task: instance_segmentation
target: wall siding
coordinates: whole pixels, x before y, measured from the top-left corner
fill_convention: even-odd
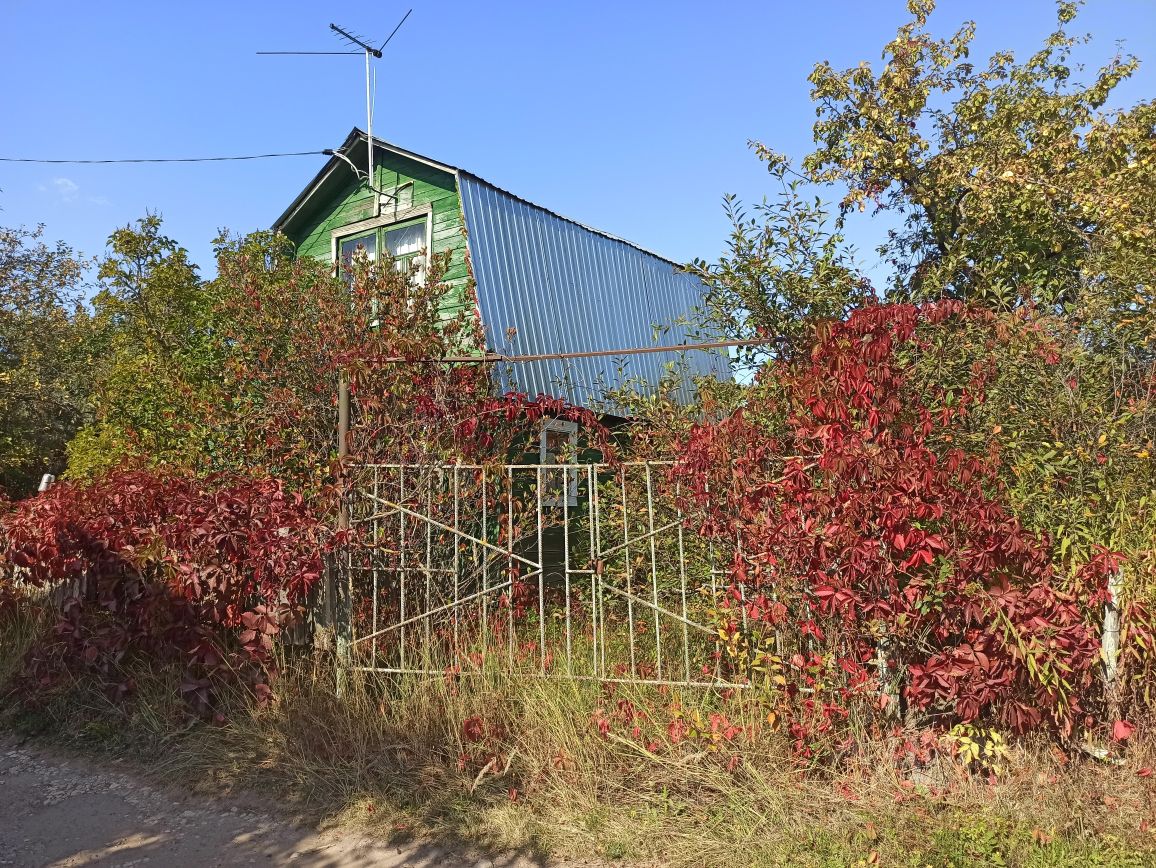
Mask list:
[[[435,255],[450,252],[451,258],[445,281],[451,288],[443,306],[443,315],[450,317],[469,304],[465,291],[468,281],[465,239],[460,201],[454,175],[378,148],[375,155],[375,187],[387,191],[411,181],[413,185],[413,207],[430,205],[432,220],[432,251]],[[337,194],[311,203],[307,212],[298,218],[290,236],[299,254],[330,262],[332,254],[331,241],[333,230],[372,218],[372,194],[350,175],[349,181]],[[380,217],[386,219],[390,209],[383,207]]]

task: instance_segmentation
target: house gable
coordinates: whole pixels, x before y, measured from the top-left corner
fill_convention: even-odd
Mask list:
[[[455,170],[379,144],[374,153],[375,189],[395,195],[394,201],[376,202],[377,196],[360,181],[346,163],[335,156],[330,162],[274,225],[294,243],[298,254],[325,261],[333,261],[337,244],[342,238],[424,217],[428,220],[430,247],[434,255],[450,253],[450,261],[445,280],[450,289],[443,307],[445,316],[452,316],[471,303],[466,292],[468,281],[464,227]],[[363,134],[355,130],[342,149],[358,166],[366,164]]]

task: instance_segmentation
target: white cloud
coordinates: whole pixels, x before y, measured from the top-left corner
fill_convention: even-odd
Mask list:
[[[59,196],[60,201],[68,203],[76,200],[80,189],[78,184],[68,178],[62,177],[57,177],[52,179],[48,185],[39,185],[39,191],[53,193]]]
[[[52,180],[52,185],[60,196],[65,201],[71,201],[76,198],[79,190],[79,185],[70,179],[63,177],[59,177]]]

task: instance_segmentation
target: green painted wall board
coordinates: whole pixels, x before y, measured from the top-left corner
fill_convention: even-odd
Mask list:
[[[466,264],[466,240],[461,206],[454,175],[378,148],[375,154],[375,186],[387,192],[405,184],[412,184],[412,207],[429,206],[432,223],[432,253],[439,254],[450,252],[451,258],[445,280],[451,287],[443,305],[443,315],[447,316],[467,306],[465,291],[468,275]],[[332,233],[342,227],[372,218],[372,193],[351,177],[349,182],[332,195],[315,198],[295,220],[290,236],[299,254],[329,261],[332,255]],[[380,218],[387,221],[390,209],[383,206]]]

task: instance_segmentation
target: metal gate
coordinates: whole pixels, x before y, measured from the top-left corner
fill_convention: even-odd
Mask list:
[[[346,600],[338,628],[347,665],[367,671],[438,674],[501,671],[512,674],[705,686],[723,683],[716,613],[724,583],[713,546],[686,528],[678,482],[671,479],[665,462],[630,462],[621,464],[365,465],[354,469],[349,504],[351,538],[342,555],[339,576]]]

